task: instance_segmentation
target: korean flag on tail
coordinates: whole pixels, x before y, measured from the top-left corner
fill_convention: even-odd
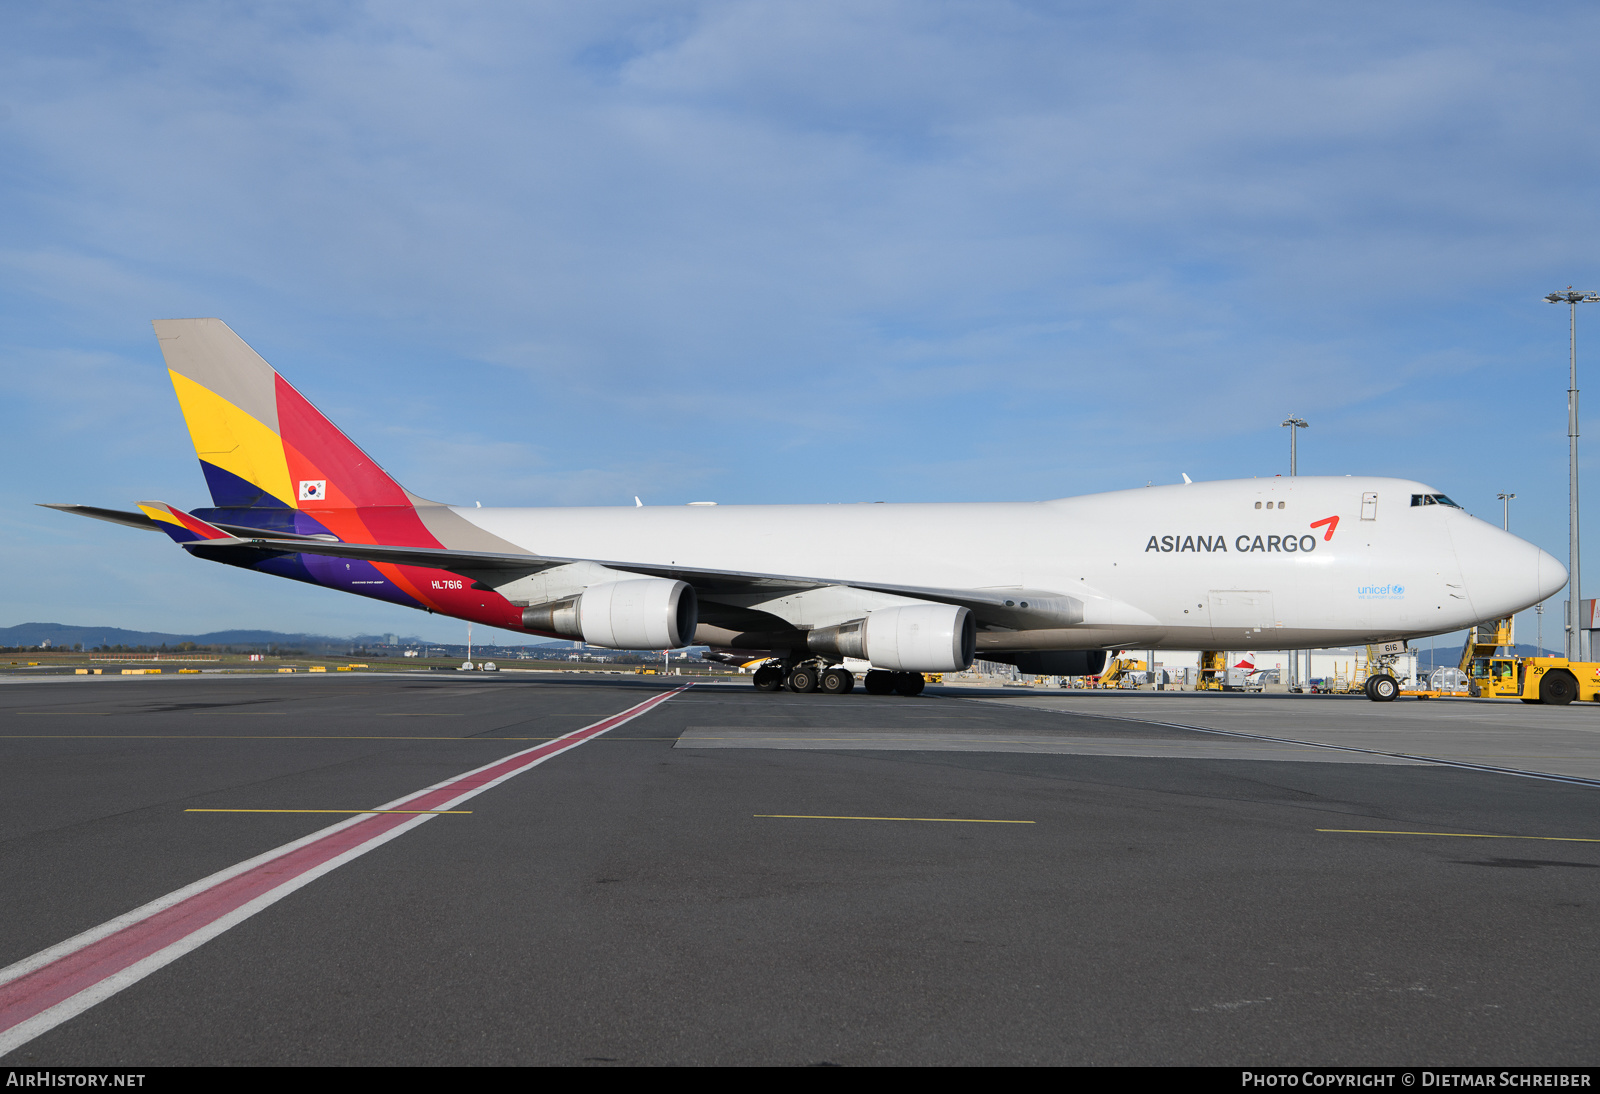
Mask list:
[[[326,492],[326,480],[303,480],[298,482],[298,501],[320,501],[325,500]]]

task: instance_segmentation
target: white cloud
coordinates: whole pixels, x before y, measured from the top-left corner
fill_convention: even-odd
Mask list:
[[[47,477],[133,490],[140,449],[153,485],[198,486],[171,410],[145,322],[160,315],[221,315],[413,489],[461,499],[615,503],[637,493],[703,493],[730,500],[1031,496],[1133,484],[1178,465],[1223,476],[1277,468],[1284,414],[1318,412],[1312,447],[1347,469],[1446,469],[1463,435],[1543,429],[1565,385],[1504,384],[1546,354],[1558,366],[1565,325],[1537,296],[1597,269],[1591,40],[1600,14],[1489,4],[1093,4],[733,3],[144,6],[13,11],[0,46],[1,205],[0,354],[27,374],[24,398],[3,412],[11,453],[83,445]],[[1547,477],[1562,457],[1529,444],[1505,474]]]

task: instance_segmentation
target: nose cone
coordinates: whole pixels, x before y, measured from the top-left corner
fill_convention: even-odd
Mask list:
[[[1562,589],[1568,581],[1568,570],[1558,559],[1532,544],[1480,520],[1469,518],[1450,528],[1471,603],[1481,619],[1500,618],[1540,603]]]
[[[1542,550],[1537,550],[1538,558],[1538,602],[1548,598],[1561,590],[1568,583],[1569,573],[1564,564],[1548,553]]]

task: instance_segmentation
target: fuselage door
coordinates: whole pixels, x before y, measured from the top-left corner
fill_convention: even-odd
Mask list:
[[[1376,515],[1378,496],[1376,492],[1367,492],[1362,494],[1361,515],[1361,521],[1371,521],[1376,519]]]
[[[1273,593],[1268,590],[1211,590],[1208,594],[1211,628],[1222,636],[1243,636],[1243,632],[1272,629],[1275,625]]]

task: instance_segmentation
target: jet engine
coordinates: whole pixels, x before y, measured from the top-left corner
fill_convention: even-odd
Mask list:
[[[644,578],[591,585],[576,597],[523,610],[523,624],[527,629],[580,638],[589,645],[618,649],[670,649],[692,644],[698,621],[697,601],[693,588],[683,581],[655,578]]]
[[[833,627],[815,629],[807,634],[807,645],[812,651],[828,655],[870,660],[874,668],[921,672],[941,672],[965,670],[974,657],[977,633],[971,612],[963,607],[939,604],[918,604],[875,610],[863,618]]]

